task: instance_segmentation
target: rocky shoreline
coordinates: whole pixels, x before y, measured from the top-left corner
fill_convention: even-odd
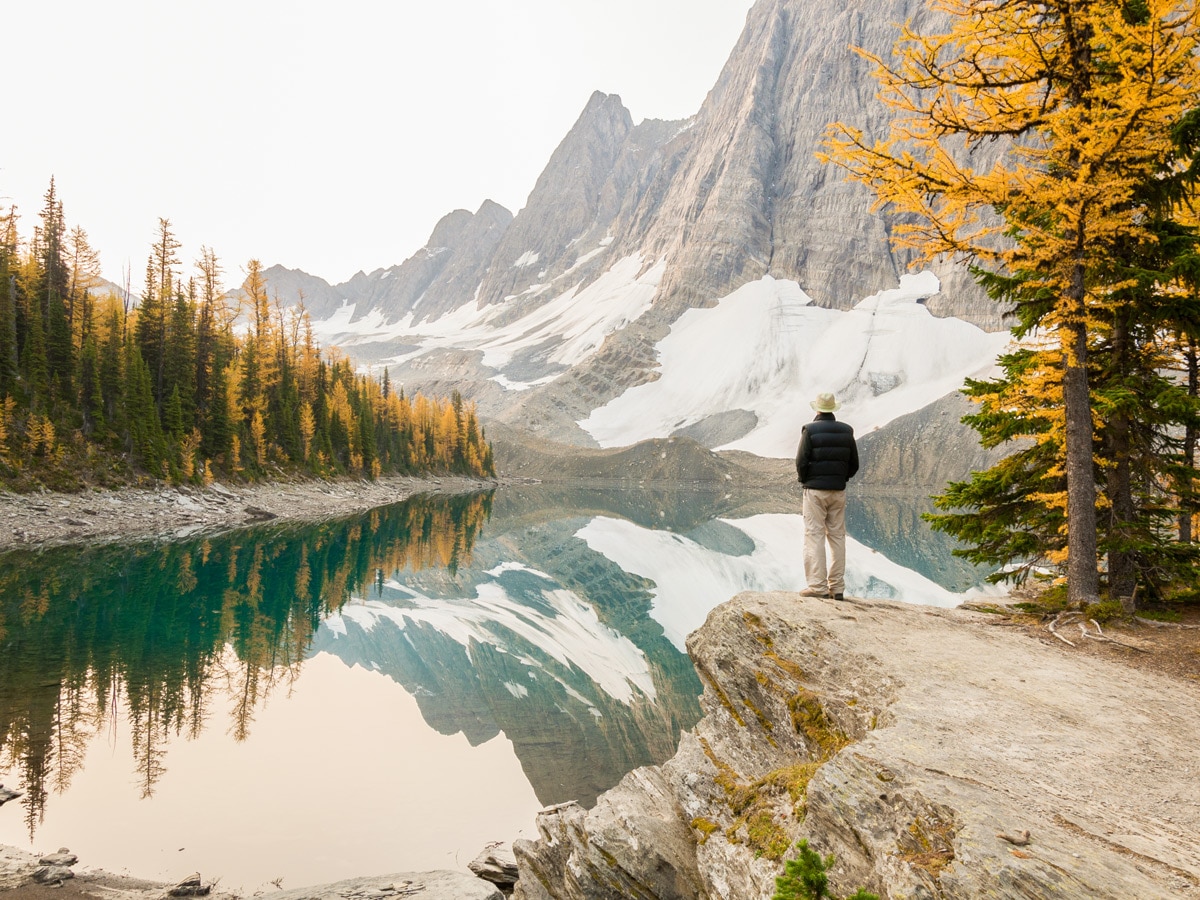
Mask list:
[[[161,538],[176,539],[203,532],[225,530],[268,521],[313,521],[357,513],[423,493],[464,493],[496,487],[498,480],[448,476],[423,477],[387,476],[374,480],[335,479],[231,485],[217,483],[204,487],[123,488],[116,490],[93,490],[70,494],[45,492],[22,494],[0,491],[0,550],[85,542],[89,544]]]
[[[172,885],[112,874],[101,870],[82,870],[77,876],[73,869],[78,860],[66,847],[56,853],[40,856],[6,845],[0,845],[0,894],[10,900],[166,900],[170,898],[204,897],[208,900],[239,900],[240,894],[220,890],[219,885],[205,882],[197,872]],[[414,873],[405,872],[353,878],[333,883],[259,894],[272,900],[401,900],[410,896],[423,900],[505,900],[505,895],[495,883],[473,873],[451,870],[438,870]],[[480,854],[481,859],[495,853],[495,847]]]

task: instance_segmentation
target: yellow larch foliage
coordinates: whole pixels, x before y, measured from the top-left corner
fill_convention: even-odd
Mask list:
[[[345,386],[342,381],[338,381],[334,384],[331,394],[329,404],[330,413],[339,417],[349,430],[353,431],[354,416]]]
[[[1077,263],[1102,263],[1107,247],[1146,227],[1140,206],[1130,201],[1138,185],[1155,176],[1172,153],[1171,129],[1200,93],[1197,14],[1194,0],[1147,0],[1145,21],[1129,22],[1123,2],[1093,0],[937,0],[931,5],[950,14],[950,31],[923,37],[906,24],[891,61],[865,54],[876,64],[882,98],[896,114],[887,138],[870,142],[858,128],[842,123],[831,126],[823,160],[845,168],[851,179],[867,184],[897,212],[916,215],[896,226],[897,243],[917,249],[925,261],[949,253],[1013,271],[1031,271],[1048,288],[1065,294]],[[974,155],[955,152],[957,146],[975,147],[995,138],[1012,139],[1004,156],[980,171],[973,167]],[[1013,225],[1023,233],[1019,246],[1003,238]]]
[[[47,458],[54,458],[56,449],[56,430],[50,419],[38,414],[30,414],[26,427],[28,450],[32,456]]]
[[[240,439],[235,433],[230,439],[230,452],[229,469],[234,473],[240,473],[243,468],[241,464],[241,452]]]
[[[195,473],[199,450],[202,439],[199,429],[193,428],[182,440],[180,447],[180,468],[182,480],[190,481]],[[200,465],[204,467],[204,462],[200,459]]]
[[[312,440],[315,433],[315,419],[311,404],[308,400],[303,400],[301,406],[299,416],[299,426],[302,443],[302,452],[304,460],[309,460]]]
[[[251,449],[254,454],[255,460],[260,467],[266,466],[267,460],[267,450],[266,427],[261,410],[255,410],[251,418],[250,427]]]
[[[1069,600],[1077,605],[1095,600],[1097,589],[1093,416],[1086,369],[1089,341],[1101,327],[1098,318],[1130,284],[1115,279],[1110,263],[1125,247],[1152,243],[1154,219],[1144,203],[1149,187],[1176,162],[1173,129],[1200,97],[1200,23],[1195,0],[931,0],[931,7],[947,14],[949,26],[943,33],[922,35],[906,24],[890,59],[864,54],[875,63],[881,98],[894,114],[887,136],[873,140],[851,124],[832,124],[821,159],[845,169],[850,179],[868,185],[896,216],[895,243],[916,250],[924,262],[941,256],[970,261],[991,273],[1020,279],[1020,297],[1040,299],[1024,308],[1023,327],[1042,329],[1057,346],[1062,368],[1062,448],[1070,506]]]

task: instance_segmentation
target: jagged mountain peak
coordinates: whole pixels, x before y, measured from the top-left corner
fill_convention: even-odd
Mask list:
[[[841,120],[880,134],[888,120],[868,64],[854,48],[886,58],[905,20],[932,22],[922,0],[758,0],[716,83],[695,115],[684,121],[644,120],[636,125],[618,95],[595,91],[547,163],[523,207],[514,217],[495,203],[447,214],[435,227],[428,244],[401,265],[343,287],[354,314],[340,313],[320,332],[368,362],[394,365],[392,379],[444,391],[452,386],[478,402],[482,415],[529,427],[552,438],[593,445],[634,435],[700,434],[714,445],[754,446],[766,427],[783,434],[791,425],[764,421],[782,415],[800,381],[779,377],[784,368],[817,379],[808,359],[826,347],[811,340],[815,330],[844,339],[861,360],[847,359],[845,391],[863,402],[877,425],[933,399],[883,339],[850,333],[879,317],[874,305],[906,283],[913,256],[890,246],[891,222],[873,209],[874,195],[815,157],[830,124]],[[964,270],[946,264],[921,282],[921,301],[887,309],[902,329],[994,353],[996,340],[923,321],[930,312],[996,328],[1002,316]],[[678,344],[684,334],[704,335],[717,359],[746,358],[754,377],[722,365],[696,370]],[[945,356],[960,361],[937,373],[937,384],[952,391],[955,379],[990,360],[963,360],[947,347]],[[654,425],[630,430],[620,420],[624,408]],[[639,389],[660,398],[652,416],[632,395]],[[689,314],[720,309],[715,332]],[[845,325],[818,310],[845,312]]]
[[[500,242],[479,294],[481,305],[502,303],[568,270],[581,255],[593,249],[598,234],[603,239],[611,223],[611,212],[601,202],[633,126],[632,117],[617,95],[594,92],[568,134],[556,148],[520,212]]]

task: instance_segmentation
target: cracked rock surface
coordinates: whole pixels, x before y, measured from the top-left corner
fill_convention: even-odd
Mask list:
[[[1052,897],[1200,899],[1200,684],[1093,656],[1010,627],[995,615],[874,601],[837,602],[785,593],[741,594],[715,610],[687,644],[703,680],[705,718],[681,740],[679,754],[661,767],[633,773],[589,811],[562,806],[539,815],[540,840],[514,843],[521,874],[516,898],[615,898],[631,882],[643,898],[770,898],[794,841],[804,837],[822,854],[835,854],[830,883],[838,897],[863,887],[885,898],[1025,898]]]

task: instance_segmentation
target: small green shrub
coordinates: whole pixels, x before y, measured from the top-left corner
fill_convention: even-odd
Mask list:
[[[1120,602],[1115,600],[1105,600],[1086,606],[1085,615],[1090,619],[1094,619],[1101,623],[1106,623],[1114,619],[1125,617],[1124,610]]]
[[[784,874],[776,878],[777,889],[772,900],[837,900],[828,890],[827,869],[834,864],[835,858],[832,854],[823,859],[820,855],[809,847],[807,840],[802,840],[796,845],[800,855],[786,862]],[[861,888],[845,900],[879,900],[879,897]]]

